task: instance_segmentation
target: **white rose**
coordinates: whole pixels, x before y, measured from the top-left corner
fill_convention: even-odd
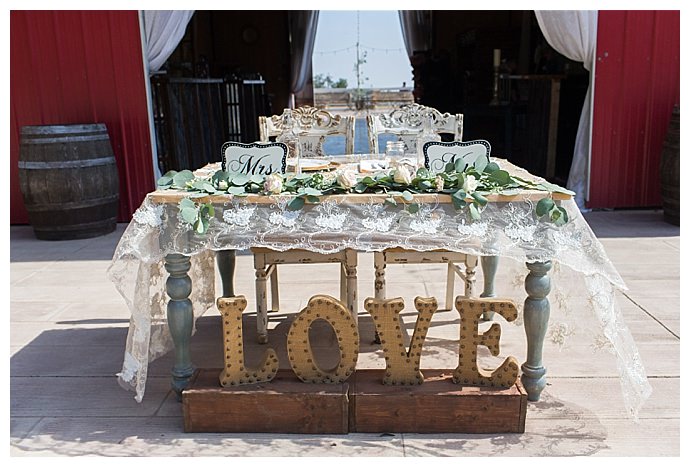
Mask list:
[[[435,181],[436,190],[439,192],[443,190],[444,186],[444,178],[439,175],[437,175]]]
[[[412,175],[408,167],[404,165],[399,165],[395,170],[393,178],[396,183],[407,185],[411,183],[412,179]]]
[[[478,180],[472,175],[467,175],[463,184],[463,190],[468,194],[470,194],[476,190],[478,186]]]
[[[282,192],[283,186],[283,181],[281,175],[277,173],[275,173],[267,176],[264,181],[264,190],[269,193],[274,194],[278,194]]]
[[[347,189],[353,188],[357,183],[358,181],[357,175],[354,171],[350,170],[346,170],[337,174],[336,180],[339,185],[344,188]]]

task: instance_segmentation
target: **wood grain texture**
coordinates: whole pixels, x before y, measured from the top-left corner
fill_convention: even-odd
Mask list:
[[[348,384],[306,384],[298,380],[291,370],[280,370],[272,382],[235,387],[222,388],[217,385],[217,376],[220,369],[201,369],[196,374],[196,378],[183,395],[184,432],[279,433],[303,433],[307,434],[348,433]]]
[[[518,382],[507,389],[494,389],[460,386],[453,383],[451,370],[433,370],[425,370],[425,384],[401,387],[382,385],[380,381],[384,370],[358,370],[352,382],[350,409],[350,432],[435,433],[521,433],[525,432],[526,393]]]

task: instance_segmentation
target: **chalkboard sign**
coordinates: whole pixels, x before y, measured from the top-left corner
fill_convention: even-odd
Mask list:
[[[425,167],[430,171],[435,173],[443,171],[448,163],[455,163],[458,159],[465,162],[464,168],[477,165],[486,166],[489,162],[491,146],[486,140],[477,140],[465,142],[428,142],[423,145],[424,163]]]
[[[247,175],[269,175],[275,173],[285,173],[286,169],[287,147],[284,143],[252,143],[248,144],[236,142],[227,142],[222,146],[221,157],[221,165],[223,170],[235,174],[241,173]]]

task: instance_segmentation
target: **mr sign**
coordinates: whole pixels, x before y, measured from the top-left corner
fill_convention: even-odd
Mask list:
[[[234,174],[255,175],[269,175],[275,173],[285,173],[286,167],[287,146],[282,143],[253,143],[247,144],[236,142],[226,142],[223,146],[221,155],[222,169],[227,172]]]
[[[423,149],[425,167],[432,172],[443,172],[448,163],[455,163],[458,159],[465,163],[463,170],[469,166],[485,166],[489,163],[490,145],[486,140],[476,140],[467,142],[428,142],[424,144]]]

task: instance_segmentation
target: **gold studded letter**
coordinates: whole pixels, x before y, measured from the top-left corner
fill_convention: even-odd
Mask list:
[[[307,305],[294,320],[289,330],[287,341],[287,348],[290,365],[301,381],[309,383],[342,383],[354,372],[358,357],[359,343],[359,335],[357,326],[346,307],[338,299],[325,295],[315,295],[309,301]],[[340,354],[340,360],[334,368],[327,370],[321,369],[314,358],[309,339],[309,330],[311,323],[318,319],[323,319],[333,327],[337,337]]]
[[[415,306],[419,313],[416,323],[409,350],[405,349],[403,338],[403,332],[399,314],[404,309],[404,302],[402,298],[398,298],[385,300],[369,298],[365,301],[365,308],[372,316],[377,332],[380,336],[386,362],[386,368],[383,383],[389,385],[414,385],[423,383],[423,375],[420,369],[420,360],[422,347],[426,336],[431,318],[438,307],[436,299],[415,297]]]
[[[218,377],[222,387],[233,386],[271,381],[275,376],[278,369],[278,357],[271,347],[264,352],[263,363],[257,368],[247,368],[244,363],[242,329],[242,313],[248,303],[243,295],[238,297],[226,298],[217,298],[217,306],[222,316],[223,321],[224,349],[224,369]]]
[[[500,325],[496,323],[492,324],[487,332],[479,334],[479,320],[483,313],[487,311],[498,313],[510,322],[517,318],[517,310],[513,302],[509,300],[491,299],[466,299],[459,296],[456,300],[456,307],[461,317],[459,364],[452,375],[455,383],[472,386],[496,387],[507,388],[515,384],[518,376],[518,364],[515,358],[510,355],[494,372],[486,372],[479,368],[477,362],[477,346],[482,345],[488,347],[493,356],[499,356],[499,343],[501,334]]]

